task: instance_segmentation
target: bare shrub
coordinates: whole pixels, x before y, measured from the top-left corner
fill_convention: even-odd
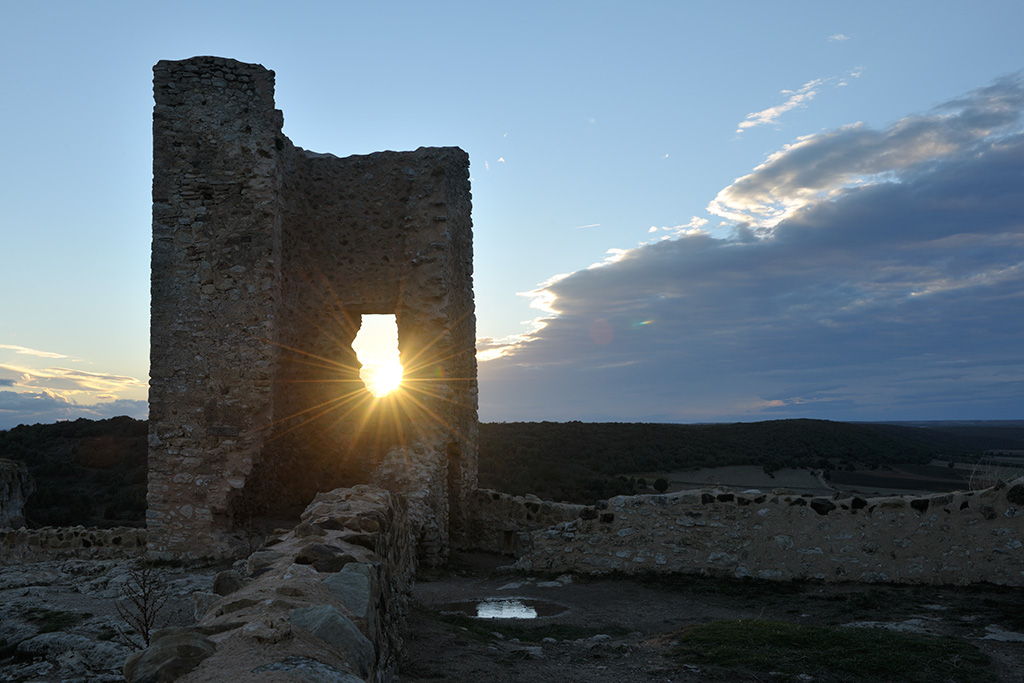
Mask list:
[[[158,570],[146,558],[140,558],[134,562],[128,570],[128,578],[122,589],[122,596],[115,604],[118,614],[127,625],[127,629],[118,629],[119,634],[125,643],[137,649],[143,649],[150,645],[151,634],[170,597],[170,591]]]

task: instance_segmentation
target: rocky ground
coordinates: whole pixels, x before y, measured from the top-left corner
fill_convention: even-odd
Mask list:
[[[951,636],[971,643],[992,659],[992,680],[1006,683],[1024,680],[1024,594],[1019,590],[990,587],[954,588],[755,583],[683,577],[654,581],[527,576],[509,572],[504,558],[477,554],[460,556],[443,571],[425,572],[416,585],[402,665],[397,675],[400,683],[435,681],[486,681],[490,683],[551,681],[608,682],[824,680],[819,676],[778,677],[765,672],[710,670],[669,655],[677,630],[692,624],[741,619],[765,619],[834,627],[852,624],[875,625],[904,632]],[[0,567],[0,682],[38,683],[123,681],[121,669],[135,636],[115,607],[134,583],[128,562],[68,560]],[[194,620],[193,592],[210,592],[215,574],[226,567],[157,568],[170,596],[159,625],[186,625]],[[541,611],[536,619],[470,619],[460,616],[483,598],[516,599]],[[961,680],[953,672],[944,680]]]
[[[0,567],[0,681],[32,683],[111,683],[124,680],[122,673],[124,661],[139,641],[139,636],[117,611],[117,604],[124,601],[127,589],[137,587],[131,573],[132,564],[124,560],[66,560],[14,565]],[[225,567],[188,568],[157,567],[159,585],[166,591],[167,601],[157,617],[156,626],[185,625],[194,622],[194,591],[209,592],[216,572]]]

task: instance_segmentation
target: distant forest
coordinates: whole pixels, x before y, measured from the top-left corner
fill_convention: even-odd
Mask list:
[[[79,525],[107,527],[122,525],[141,525],[145,519],[147,480],[147,422],[126,417],[117,417],[99,421],[81,419],[50,424],[22,425],[0,433],[0,458],[23,461],[36,482],[37,490],[27,501],[25,515],[30,527]]]
[[[1024,450],[1024,422],[930,423],[927,427],[874,423],[849,423],[804,419],[791,419],[750,423],[688,425],[640,423],[486,423],[480,425],[480,486],[520,495],[531,493],[545,499],[588,503],[611,496],[638,493],[634,474],[741,465],[761,466],[769,473],[785,468],[809,468],[827,470],[838,468],[876,468],[899,464],[923,464],[935,459],[958,460],[978,459],[986,450]]]
[[[479,449],[480,486],[518,494],[532,493],[544,499],[589,503],[612,496],[644,491],[635,474],[738,465],[757,465],[770,472],[788,467],[823,469],[882,468],[897,464],[926,463],[933,459],[966,460],[979,458],[986,450],[1024,450],[1024,422],[933,423],[923,426],[807,420],[782,420],[751,423],[693,425],[629,423],[481,423]],[[23,425],[0,433],[0,457],[25,462],[38,487],[26,505],[26,516],[32,526],[83,524],[89,526],[141,525],[145,518],[147,474],[147,422],[126,417],[96,421],[81,419],[53,424]]]

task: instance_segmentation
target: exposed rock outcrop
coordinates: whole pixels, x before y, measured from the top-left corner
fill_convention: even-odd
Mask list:
[[[124,683],[123,667],[140,637],[118,611],[118,605],[125,605],[125,588],[132,583],[131,564],[124,559],[78,559],[66,558],[39,562],[0,562],[0,681],[75,681],[93,683]],[[167,590],[168,600],[156,614],[154,624],[159,627],[184,626],[192,622],[191,606],[193,593],[209,590],[215,569],[211,567],[163,567],[158,570],[159,583]]]
[[[0,458],[0,528],[19,528],[25,525],[24,508],[27,499],[35,490],[35,484],[24,463],[7,459]]]
[[[215,646],[212,640],[198,630],[190,628],[173,628],[154,633],[152,644],[144,650],[136,652],[129,656],[124,666],[124,672],[126,683],[158,683],[173,680],[193,670],[206,658],[214,654]]]

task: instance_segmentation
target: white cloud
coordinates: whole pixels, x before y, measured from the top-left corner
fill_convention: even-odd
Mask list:
[[[146,401],[120,399],[92,404],[80,404],[60,393],[47,390],[36,392],[24,392],[0,391],[0,429],[9,429],[21,424],[52,423],[59,420],[83,417],[91,419],[102,419],[123,415],[141,419],[148,415],[148,405]]]
[[[661,226],[663,227],[652,226],[647,230],[648,234],[658,233],[659,231],[669,233],[659,236],[658,240],[664,240],[682,236],[703,234],[705,232],[704,227],[709,221],[705,218],[694,216],[687,223],[673,226]],[[641,245],[651,243],[651,241],[641,242]]]
[[[686,224],[678,225],[671,228],[663,228],[663,230],[669,231],[673,236],[698,235],[704,232],[704,226],[707,226],[708,220],[701,217],[693,216]]]
[[[25,347],[13,345],[6,345],[0,344],[0,349],[4,349],[14,351],[16,354],[33,356],[47,358],[65,358],[68,356],[61,354],[33,349]]]
[[[785,90],[781,94],[789,95],[788,99],[783,103],[760,111],[748,114],[746,118],[738,124],[736,133],[741,133],[745,130],[757,126],[776,123],[781,115],[796,108],[805,106],[809,101],[815,97],[824,81],[820,78],[807,82],[796,92]]]
[[[829,42],[844,42],[850,39],[850,37],[845,35],[841,33],[837,33],[832,35],[828,38]]]
[[[44,365],[56,359],[65,359],[71,363],[81,363],[85,361],[58,353],[13,345],[0,345],[0,388],[10,388],[0,392],[0,430],[22,423],[48,422],[78,417],[98,418],[126,414],[138,417],[147,411],[146,393],[147,383],[133,377],[102,372],[93,372],[65,366]]]
[[[806,107],[811,100],[815,98],[824,86],[831,84],[835,87],[843,87],[848,85],[848,78],[859,78],[862,73],[863,69],[858,67],[842,77],[832,77],[812,80],[806,83],[797,91],[783,90],[780,94],[789,96],[784,103],[748,114],[746,118],[738,124],[736,133],[739,134],[748,129],[767,124],[776,124],[782,115],[795,109]]]
[[[1016,76],[947,103],[924,115],[906,117],[885,130],[874,130],[858,123],[823,133],[803,137],[771,156],[752,172],[721,191],[708,207],[708,213],[767,230],[805,207],[845,194],[852,188],[886,182],[899,182],[901,176],[923,165],[952,155],[987,140],[994,145],[999,137],[1019,129],[1024,98],[1020,77]]]
[[[145,387],[145,383],[133,377],[116,375],[108,373],[96,373],[61,367],[30,368],[0,363],[0,368],[19,375],[18,385],[25,387],[45,387],[49,389],[83,392],[115,392],[119,390]]]

